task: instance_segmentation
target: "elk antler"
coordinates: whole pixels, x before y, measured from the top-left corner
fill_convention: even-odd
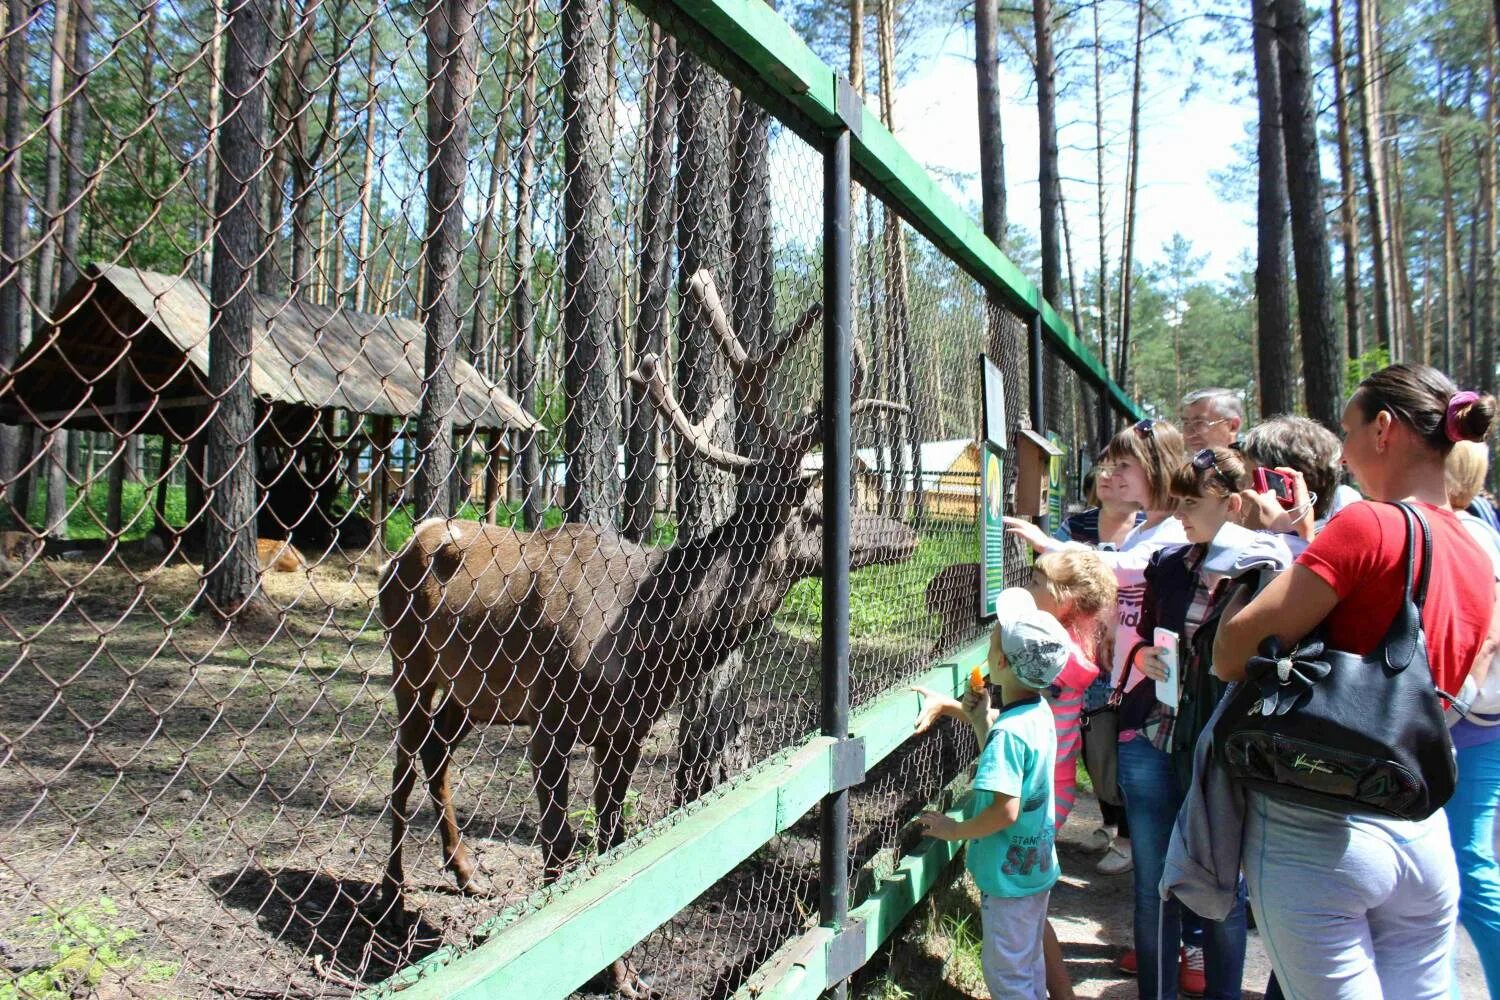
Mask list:
[[[804,453],[816,444],[821,432],[820,407],[816,405],[804,409],[788,431],[777,425],[765,408],[766,385],[772,372],[791,349],[811,330],[822,316],[821,305],[811,306],[766,349],[752,355],[736,336],[710,271],[698,270],[687,281],[687,291],[707,313],[710,328],[742,390],[742,398],[750,416],[770,446],[785,453]],[[691,421],[674,396],[662,370],[659,359],[655,354],[643,356],[630,379],[644,389],[657,409],[702,458],[724,469],[740,470],[758,463],[714,443],[712,432],[727,411],[731,395],[722,396],[698,425]],[[909,412],[904,405],[877,399],[860,399],[867,371],[863,345],[855,339],[852,379],[853,414],[878,410]]]
[[[727,411],[729,396],[721,397],[702,421],[697,424],[691,422],[667,382],[656,354],[646,354],[640,360],[630,379],[642,387],[658,411],[667,417],[672,427],[704,459],[715,465],[731,470],[747,468],[755,464],[752,460],[728,450],[714,443],[713,433]]]

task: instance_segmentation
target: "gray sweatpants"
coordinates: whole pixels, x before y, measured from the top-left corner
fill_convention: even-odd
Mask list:
[[[1279,984],[1287,1000],[1435,1000],[1448,997],[1458,897],[1457,870],[1443,811],[1420,823],[1340,814],[1250,792],[1243,855],[1250,900]]]
[[[981,908],[983,972],[992,1000],[1047,1000],[1043,939],[1050,891],[1029,896],[1013,898],[983,895]]]

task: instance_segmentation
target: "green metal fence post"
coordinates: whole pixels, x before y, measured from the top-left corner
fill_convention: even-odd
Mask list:
[[[837,104],[843,121],[832,133],[824,155],[824,207],[823,474],[823,551],[821,648],[822,734],[841,741],[833,757],[835,774],[821,808],[820,869],[820,919],[834,933],[829,946],[828,983],[831,997],[841,1000],[848,994],[843,980],[863,962],[863,954],[848,968],[833,955],[851,954],[845,926],[849,907],[849,787],[863,779],[864,757],[862,745],[849,739],[850,699],[850,552],[852,357],[851,130],[858,127],[862,108],[857,94],[845,80],[839,79]]]

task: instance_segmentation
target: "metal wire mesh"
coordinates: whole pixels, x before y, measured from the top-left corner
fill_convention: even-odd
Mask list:
[[[598,0],[437,0],[431,5],[91,0],[4,5],[4,160],[0,169],[0,928],[0,995],[335,996],[372,985],[442,947],[471,948],[492,916],[544,907],[553,879],[667,830],[684,808],[817,729],[821,522],[818,417],[822,191],[820,154],[634,8]],[[875,200],[856,195],[858,329],[852,546],[856,704],[883,692],[978,629],[968,565],[977,559],[976,354],[988,345],[1020,384],[1018,317],[986,305],[980,287]],[[816,915],[817,818],[804,818],[631,952],[629,963],[668,996],[722,996]],[[903,822],[973,751],[945,736],[914,743],[856,793],[854,867],[895,855]]]

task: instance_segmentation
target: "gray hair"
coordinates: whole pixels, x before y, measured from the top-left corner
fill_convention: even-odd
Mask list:
[[[1193,391],[1184,396],[1181,402],[1181,408],[1186,408],[1204,401],[1211,401],[1216,411],[1225,418],[1238,418],[1243,426],[1245,422],[1245,413],[1243,401],[1234,391],[1227,388],[1215,387]]]

